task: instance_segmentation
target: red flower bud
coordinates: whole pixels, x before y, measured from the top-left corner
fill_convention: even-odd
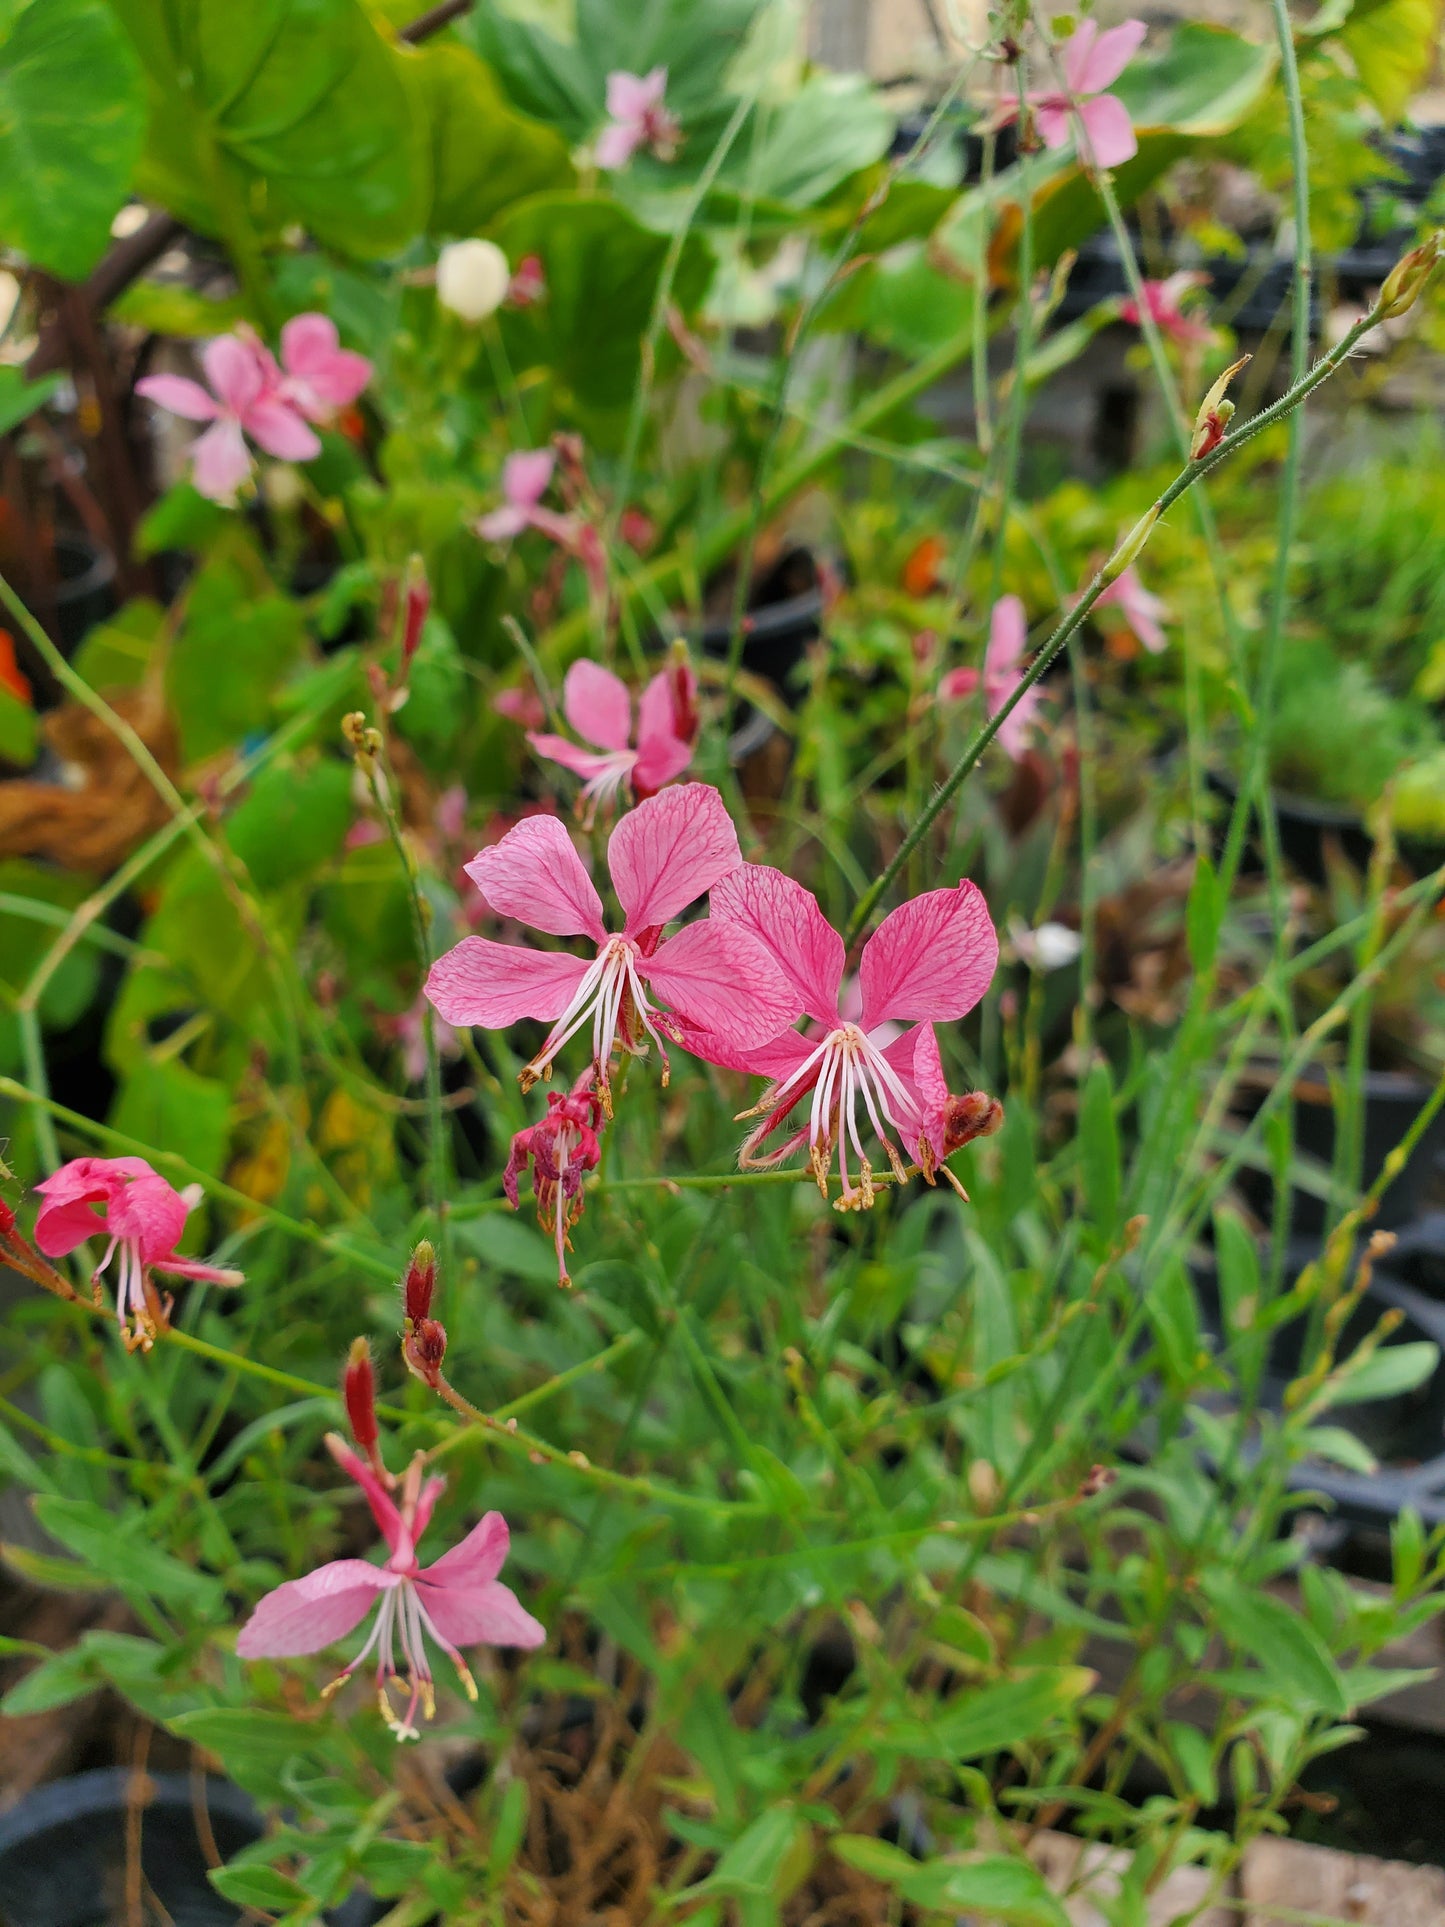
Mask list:
[[[379,1436],[375,1410],[375,1378],[368,1340],[358,1336],[351,1345],[343,1375],[343,1396],[349,1424],[357,1446],[370,1458],[375,1454]]]
[[[432,1299],[436,1281],[437,1267],[434,1249],[429,1241],[422,1240],[413,1252],[403,1283],[404,1315],[415,1326],[429,1319]]]
[[[0,1236],[7,1237],[13,1232],[16,1221],[14,1212],[4,1200],[0,1198]]]
[[[444,1326],[437,1320],[425,1317],[415,1325],[403,1341],[403,1358],[412,1373],[435,1390],[438,1384],[447,1346],[447,1335]]]
[[[419,644],[431,601],[431,594],[422,557],[414,553],[408,561],[405,583],[405,604],[401,659],[401,672],[404,678]]]

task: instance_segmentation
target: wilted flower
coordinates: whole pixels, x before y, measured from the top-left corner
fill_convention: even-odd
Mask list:
[[[527,818],[476,857],[466,870],[497,913],[556,936],[586,935],[597,946],[592,960],[469,936],[435,962],[424,987],[435,1008],[451,1024],[499,1029],[530,1016],[552,1024],[547,1039],[519,1076],[524,1090],[547,1074],[561,1046],[590,1022],[593,1068],[604,1109],[611,1113],[610,1064],[615,1049],[641,1056],[655,1042],[668,1080],[663,1030],[677,1041],[679,1023],[732,1038],[740,1048],[762,1044],[795,1018],[800,1004],[763,946],[747,932],[709,919],[692,923],[661,942],[662,929],[741,861],[735,828],[716,789],[692,782],[665,790],[622,817],[608,840],[608,866],[625,919],[621,933],[611,935],[603,925],[601,900],[562,822],[554,817]]]
[[[212,423],[191,450],[194,486],[214,500],[229,501],[252,470],[247,439],[278,460],[311,461],[322,446],[309,423],[324,421],[358,396],[371,376],[371,364],[366,358],[340,348],[334,323],[321,314],[305,314],[286,323],[281,336],[281,366],[248,328],[210,341],[200,356],[209,388],[185,377],[163,374],[147,377],[136,383],[136,392],[186,419]]]
[[[601,1156],[598,1133],[602,1127],[603,1107],[588,1070],[569,1093],[548,1092],[546,1113],[537,1123],[514,1135],[503,1177],[503,1190],[514,1210],[519,1206],[519,1178],[530,1162],[538,1223],[554,1237],[560,1286],[570,1286],[565,1254],[570,1245],[568,1233],[585,1209],[582,1189],[585,1173],[596,1168]]]
[[[439,303],[471,324],[479,323],[497,310],[508,297],[512,282],[511,270],[505,254],[495,243],[484,239],[468,239],[444,246],[439,254],[436,269],[436,290]]]
[[[807,1144],[815,1177],[824,1196],[835,1152],[843,1191],[835,1209],[867,1209],[873,1202],[872,1170],[860,1133],[859,1106],[899,1180],[906,1176],[904,1157],[914,1159],[930,1183],[939,1167],[956,1184],[942,1161],[963,1143],[999,1128],[1002,1108],[982,1092],[955,1096],[946,1087],[932,1022],[960,1018],[979,1001],[995,974],[998,941],[982,895],[971,882],[921,895],[890,914],[863,947],[858,966],[859,1015],[850,1021],[841,1003],[846,949],[809,891],[784,874],[767,866],[744,864],[713,886],[711,921],[743,926],[768,950],[816,1028],[807,1034],[786,1030],[761,1048],[739,1050],[725,1039],[687,1035],[687,1047],[709,1061],[772,1078],[760,1102],[742,1116],[764,1115],[742,1147],[740,1162],[744,1169],[770,1168]],[[809,1120],[769,1153],[760,1148],[811,1095]],[[895,1037],[883,1027],[901,1021],[914,1026]],[[848,1165],[850,1144],[859,1168],[856,1186]]]
[[[119,1250],[120,1266],[116,1294],[116,1313],[127,1348],[149,1349],[168,1318],[170,1300],[160,1301],[150,1273],[236,1286],[244,1280],[241,1271],[188,1260],[175,1250],[189,1212],[202,1200],[198,1184],[179,1193],[143,1159],[86,1157],[70,1161],[34,1188],[44,1201],[35,1224],[35,1244],[49,1257],[64,1256],[95,1235],[108,1234],[107,1250],[91,1277],[97,1304],[100,1300],[100,1280]]]
[[[1065,89],[1031,90],[1026,97],[1045,148],[1056,149],[1066,145],[1071,135],[1071,110],[1077,111],[1094,163],[1101,168],[1112,168],[1133,157],[1138,147],[1127,109],[1118,98],[1104,91],[1119,77],[1147,34],[1145,22],[1130,19],[1102,33],[1096,20],[1084,19],[1061,48]],[[1003,113],[1003,125],[1018,118],[1019,109],[1016,97]]]
[[[684,772],[691,762],[698,724],[696,678],[684,650],[646,684],[639,701],[635,739],[633,735],[632,699],[625,684],[612,672],[585,658],[573,662],[563,684],[563,712],[574,730],[597,749],[585,750],[556,734],[529,733],[528,741],[538,754],[584,777],[582,796],[590,806],[611,800],[625,783],[639,802]]]
[[[670,161],[677,151],[680,135],[679,123],[663,104],[668,75],[665,66],[658,66],[642,77],[620,70],[607,76],[606,105],[610,120],[597,139],[595,153],[598,166],[612,171],[624,167],[638,147],[646,147],[661,161]]]
[[[939,683],[939,697],[947,702],[972,695],[982,682],[989,717],[996,715],[1012,696],[1020,680],[1027,628],[1024,606],[1017,596],[1006,596],[993,606],[982,675],[972,668],[961,668],[948,672]],[[997,730],[996,739],[1007,755],[1015,761],[1023,754],[1034,715],[1047,696],[1036,685],[1026,690]]]
[[[1213,339],[1213,328],[1188,313],[1182,305],[1183,297],[1191,291],[1208,285],[1210,276],[1198,272],[1180,271],[1163,280],[1145,280],[1142,284],[1145,311],[1159,328],[1181,344],[1207,343]],[[1143,326],[1139,304],[1131,296],[1120,303],[1119,313],[1123,320],[1136,326]]]
[[[428,1637],[451,1659],[469,1699],[476,1700],[477,1688],[459,1648],[477,1644],[533,1648],[545,1642],[545,1630],[497,1579],[509,1547],[509,1530],[500,1513],[491,1512],[457,1545],[429,1566],[421,1567],[415,1550],[447,1481],[438,1475],[424,1480],[420,1453],[406,1473],[399,1507],[376,1472],[334,1433],[325,1442],[337,1464],[362,1488],[389,1553],[380,1567],[358,1557],[331,1561],[263,1596],[237,1637],[236,1652],[244,1659],[287,1658],[313,1654],[349,1635],[379,1602],[375,1623],[361,1651],[324,1690],[328,1698],[377,1650],[376,1690],[383,1718],[399,1740],[418,1738],[417,1715],[434,1716],[435,1691],[424,1639]],[[399,1678],[404,1680],[410,1697],[400,1717],[391,1704],[390,1687]]]

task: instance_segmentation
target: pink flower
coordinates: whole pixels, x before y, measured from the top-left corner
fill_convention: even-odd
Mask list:
[[[1208,285],[1210,276],[1198,272],[1180,271],[1164,280],[1146,280],[1142,283],[1146,311],[1159,328],[1181,344],[1206,343],[1213,339],[1213,329],[1187,313],[1182,306],[1182,298],[1191,291]],[[1131,297],[1120,304],[1119,312],[1122,319],[1135,326],[1142,326],[1139,305]]]
[[[539,304],[547,298],[548,289],[543,262],[536,253],[525,255],[511,276],[504,304],[512,309],[523,309]]]
[[[470,1700],[478,1693],[459,1648],[479,1644],[533,1648],[543,1643],[547,1633],[497,1578],[508,1552],[509,1530],[500,1513],[491,1512],[456,1546],[423,1568],[415,1550],[446,1483],[439,1475],[422,1481],[420,1454],[406,1476],[399,1508],[376,1472],[334,1433],[325,1440],[334,1460],[363,1490],[390,1555],[381,1567],[359,1557],[331,1561],[263,1596],[237,1637],[236,1652],[244,1659],[287,1658],[317,1653],[350,1634],[380,1601],[376,1621],[360,1653],[325,1690],[333,1694],[376,1648],[376,1688],[383,1717],[398,1739],[417,1739],[416,1712],[433,1717],[435,1694],[424,1634],[450,1658]],[[389,1701],[391,1682],[404,1676],[411,1697],[400,1719]]]
[[[1167,637],[1161,625],[1161,619],[1167,612],[1167,603],[1144,587],[1133,567],[1128,567],[1096,598],[1095,609],[1111,605],[1119,607],[1127,624],[1144,648],[1153,653],[1159,653],[1167,647]]]
[[[484,539],[500,542],[512,539],[529,527],[536,528],[554,540],[564,542],[570,539],[571,532],[564,517],[541,507],[541,501],[550,484],[556,457],[550,448],[512,453],[504,461],[502,479],[504,505],[480,518],[474,527]]]
[[[1023,604],[1017,596],[1005,596],[994,605],[981,680],[990,717],[1000,712],[1020,680],[1027,625]],[[1046,699],[1045,693],[1036,686],[1026,690],[998,730],[996,739],[1010,758],[1017,761],[1025,750],[1027,736],[1036,710]],[[980,672],[969,667],[949,671],[939,683],[939,697],[946,702],[972,695],[979,688]]]
[[[178,1192],[143,1159],[85,1157],[70,1161],[34,1188],[46,1200],[36,1219],[35,1242],[50,1258],[65,1255],[102,1231],[109,1235],[107,1250],[91,1279],[99,1303],[99,1281],[119,1248],[121,1258],[115,1309],[127,1348],[149,1349],[168,1316],[170,1301],[160,1302],[150,1272],[228,1285],[241,1284],[243,1273],[181,1257],[175,1250],[189,1212],[201,1201],[199,1185]]]
[[[620,170],[640,147],[647,147],[662,161],[670,161],[677,151],[680,135],[679,123],[663,104],[668,75],[666,67],[657,66],[644,77],[617,70],[607,76],[606,105],[610,120],[597,139],[595,153],[597,164],[607,170]]]
[[[907,1173],[893,1134],[930,1183],[944,1158],[969,1138],[994,1131],[1002,1120],[1002,1108],[981,1092],[955,1097],[946,1088],[932,1022],[961,1018],[979,1001],[992,979],[998,959],[998,940],[981,893],[972,883],[925,893],[891,913],[864,945],[858,965],[858,1015],[851,1021],[842,1004],[845,946],[809,891],[774,868],[746,863],[713,886],[710,920],[744,928],[768,950],[817,1029],[776,1035],[764,1048],[740,1051],[724,1040],[687,1035],[687,1047],[709,1061],[768,1076],[772,1081],[759,1104],[744,1116],[766,1114],[741,1147],[743,1169],[772,1167],[807,1143],[816,1180],[825,1197],[835,1148],[842,1187],[837,1210],[866,1209],[873,1203],[872,1171],[859,1129],[858,1106],[900,1181]],[[771,1152],[758,1156],[762,1146],[811,1092],[810,1119]],[[849,1168],[849,1145],[859,1165],[856,1186]],[[898,1036],[884,1028],[902,1021],[913,1026]]]
[[[1144,39],[1147,31],[1144,21],[1130,20],[1101,33],[1096,20],[1084,19],[1062,47],[1065,90],[1030,91],[1026,98],[1032,106],[1040,138],[1049,150],[1066,146],[1071,134],[1071,110],[1077,111],[1094,165],[1100,168],[1116,167],[1136,154],[1137,144],[1127,110],[1118,98],[1104,91],[1118,78]],[[1018,117],[1017,98],[1004,111],[1003,125]]]
[[[368,384],[373,371],[371,362],[361,354],[340,348],[337,328],[330,318],[319,313],[305,313],[285,323],[280,335],[281,363],[285,372],[279,388],[282,398],[293,405],[309,422],[324,423],[356,400]]]
[[[548,1092],[546,1114],[535,1124],[514,1135],[503,1177],[503,1190],[513,1209],[519,1208],[519,1178],[531,1159],[538,1223],[554,1235],[560,1286],[570,1287],[565,1254],[570,1245],[568,1233],[584,1212],[582,1189],[585,1173],[596,1168],[601,1156],[598,1133],[602,1125],[603,1106],[593,1086],[590,1068],[567,1094]]]
[[[697,726],[696,677],[684,655],[653,677],[641,694],[634,739],[631,697],[625,685],[610,671],[584,658],[570,666],[563,685],[563,710],[574,731],[597,749],[586,750],[555,734],[529,732],[528,741],[537,753],[584,777],[582,796],[591,805],[612,799],[625,782],[638,800],[646,799],[685,771],[692,759]]]
[[[320,452],[321,443],[308,423],[326,420],[335,409],[354,400],[370,377],[371,365],[364,357],[339,349],[335,326],[325,316],[307,313],[288,322],[282,332],[284,374],[270,353],[248,328],[210,341],[200,357],[210,390],[187,378],[165,374],[145,378],[136,384],[136,392],[186,419],[213,423],[192,445],[193,483],[200,493],[216,500],[230,501],[252,470],[247,438],[276,459],[308,462]]]
[[[502,1029],[525,1017],[549,1022],[550,1034],[519,1076],[524,1091],[547,1074],[560,1048],[590,1021],[593,1069],[604,1108],[611,1116],[610,1066],[614,1050],[645,1055],[649,1039],[658,1046],[665,1085],[669,1067],[662,1032],[678,1040],[681,1024],[730,1038],[740,1049],[760,1045],[794,1020],[800,1007],[787,979],[754,936],[734,925],[707,920],[692,923],[661,942],[662,928],[741,862],[736,830],[716,789],[691,782],[659,792],[622,818],[610,835],[607,866],[626,921],[617,935],[604,928],[600,898],[559,818],[526,818],[466,867],[495,912],[556,936],[586,935],[596,946],[592,960],[469,936],[435,962],[424,988],[436,1009],[452,1025]]]

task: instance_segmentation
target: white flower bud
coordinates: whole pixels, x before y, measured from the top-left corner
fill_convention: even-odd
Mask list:
[[[439,255],[436,271],[436,290],[439,303],[470,323],[479,323],[496,310],[507,296],[512,271],[502,250],[492,242],[481,239],[470,239],[445,246]]]

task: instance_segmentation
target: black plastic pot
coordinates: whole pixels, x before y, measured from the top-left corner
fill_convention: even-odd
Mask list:
[[[124,1927],[129,1770],[114,1768],[85,1773],[38,1788],[0,1819],[0,1918],[7,1927]],[[244,1911],[221,1897],[208,1881],[208,1862],[197,1830],[190,1779],[183,1774],[146,1775],[153,1796],[141,1811],[140,1854],[143,1876],[176,1927],[236,1927]],[[258,1838],[264,1829],[250,1800],[229,1782],[209,1778],[205,1783],[206,1809],[216,1849],[224,1860]],[[146,1919],[164,1918],[148,1909]]]

